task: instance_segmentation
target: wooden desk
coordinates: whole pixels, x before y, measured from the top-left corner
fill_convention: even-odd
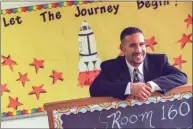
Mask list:
[[[50,128],[54,128],[54,123],[53,110],[54,110],[66,107],[83,106],[91,104],[97,104],[106,102],[121,101],[123,100],[119,100],[111,97],[89,97],[87,98],[83,98],[71,100],[61,101],[50,103],[48,103],[44,104],[44,108],[47,112],[48,116],[49,126]],[[192,94],[192,84],[185,84],[187,85],[180,86],[171,90],[166,93],[167,94],[172,95],[170,94],[174,94],[186,92],[191,92]],[[156,92],[152,94],[154,95],[152,96],[164,96],[160,94],[161,93]],[[127,98],[130,99],[130,97]]]

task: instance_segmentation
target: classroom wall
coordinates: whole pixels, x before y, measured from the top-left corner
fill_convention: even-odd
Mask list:
[[[182,50],[180,48],[180,44],[176,43],[181,37],[182,32],[189,34],[190,28],[190,26],[187,30],[184,20],[187,16],[186,10],[189,10],[190,7],[184,6],[179,6],[184,4],[179,4],[175,7],[174,4],[169,4],[171,5],[161,7],[154,11],[158,12],[159,14],[162,8],[167,10],[170,6],[172,9],[170,10],[171,14],[177,14],[176,13],[175,9],[178,7],[185,7],[187,8],[182,9],[186,12],[184,13],[179,13],[179,17],[176,21],[175,23],[179,26],[179,30],[174,31],[172,35],[173,36],[169,35],[172,34],[168,31],[164,36],[161,32],[165,32],[164,31],[165,28],[169,27],[171,31],[172,29],[173,28],[168,26],[174,26],[175,25],[169,17],[163,19],[159,17],[160,21],[158,22],[164,21],[163,22],[168,20],[167,25],[161,24],[157,26],[152,26],[145,28],[144,29],[148,37],[152,36],[152,33],[159,35],[160,36],[156,36],[156,40],[160,41],[156,47],[156,52],[165,52],[169,53],[169,60],[172,64],[173,62],[173,57],[177,57],[178,55],[182,54]],[[31,115],[30,117],[22,118],[20,118],[14,117],[14,119],[10,118],[9,120],[9,118],[1,122],[1,127],[4,128],[48,128],[48,122],[46,114],[43,115],[37,116],[35,116]],[[1,6],[3,7],[1,9],[15,8],[24,6],[35,5],[43,4],[49,2],[17,2],[11,3],[3,2]],[[183,51],[185,55],[183,55],[183,59],[188,60],[188,63],[185,63],[182,70],[185,70],[190,75],[192,75],[191,70],[191,68],[187,69],[190,64],[191,67],[191,56],[189,59],[189,52],[193,52],[192,51],[191,47],[188,47],[192,44],[187,44],[185,48]],[[109,48],[109,49],[114,52],[110,53],[106,52],[99,49],[100,58],[104,60],[114,56],[119,53],[119,49],[115,47],[115,43],[114,42],[114,47]],[[105,46],[109,47],[107,44],[112,44],[107,35],[106,39],[102,40],[102,38],[97,38],[98,48],[102,48],[102,45],[107,45]],[[151,21],[145,20],[143,19],[148,19],[146,15],[141,15],[145,17],[143,17],[139,18],[144,22],[140,22],[140,26],[147,26],[151,23],[148,22],[155,22],[156,24],[156,20],[155,21]],[[98,24],[103,25],[99,23],[101,22],[95,22],[95,20],[91,20],[95,18],[87,17],[88,20],[90,25],[92,25],[93,29],[96,30]],[[87,89],[81,88],[75,91],[79,91],[77,92],[73,92],[71,96],[72,97],[77,97],[81,92],[83,95],[83,90],[86,92]],[[119,23],[115,21],[117,20],[117,18],[112,17],[112,21],[109,22]],[[130,19],[129,18],[129,22],[134,25],[138,23],[135,22]],[[100,37],[100,33],[102,35],[100,31],[99,32],[95,31],[97,36],[95,37]],[[173,44],[177,44],[176,47],[169,47],[169,45],[175,45]],[[104,33],[105,33],[106,29],[99,29]],[[75,27],[77,26],[77,28],[80,26],[78,21]],[[85,19],[81,17],[79,21],[83,21]],[[177,51],[175,50],[179,50],[179,53],[175,53],[172,51]],[[149,10],[145,10],[143,7],[145,13],[148,13]],[[152,12],[153,17],[155,15],[156,17],[156,13]],[[149,48],[148,47],[148,51],[152,52],[153,51]],[[65,15],[66,17],[70,17],[72,15]],[[160,46],[161,43],[165,43],[165,46],[163,45]],[[137,17],[131,14],[134,19]],[[65,24],[63,21],[59,21],[60,23]],[[65,93],[72,93],[67,90]],[[58,8],[59,11],[64,8]],[[110,21],[106,20],[102,22],[108,22]],[[118,36],[118,29],[114,29],[116,30]],[[115,37],[110,34],[109,37]],[[59,86],[58,90],[62,91]],[[162,17],[167,13],[164,13],[163,13]],[[174,15],[170,15],[175,19]],[[75,35],[73,31],[71,35]],[[161,40],[161,39],[161,34],[163,38],[163,40]],[[75,42],[71,42],[71,43],[75,43],[78,41],[73,41]],[[72,99],[67,97],[64,99]],[[70,54],[67,53],[67,56],[70,56]],[[121,25],[128,25],[125,23]],[[62,87],[67,89],[69,87]],[[68,42],[61,42],[64,43],[70,43]],[[121,13],[125,15],[127,14],[125,13]],[[113,24],[109,24],[110,27]],[[67,25],[65,29],[69,27]],[[60,32],[64,33],[64,30]],[[190,83],[193,80],[189,80]],[[74,91],[70,89],[69,89],[69,91]],[[55,98],[53,97],[49,97],[53,99]],[[161,27],[162,31],[159,30]],[[153,32],[150,31],[152,28]],[[5,103],[4,107],[7,106]],[[72,9],[70,14],[72,14]],[[142,14],[142,12],[140,9],[138,12],[141,11]],[[70,85],[65,85],[68,86],[72,86]],[[136,6],[132,6],[133,8]],[[128,21],[124,21],[122,22],[126,22]],[[102,43],[106,43],[106,44],[102,44]],[[65,83],[66,79],[68,81],[65,77]],[[7,102],[9,101],[5,101],[3,102]],[[28,107],[25,109],[29,109]],[[63,40],[67,41],[66,39]],[[64,88],[63,91],[65,91]],[[157,27],[158,29],[155,28]],[[171,39],[170,36],[172,37]],[[169,43],[171,44],[166,44]]]
[[[17,117],[12,119],[1,121],[1,128],[49,128],[48,119],[46,114],[44,115],[38,116],[34,116],[23,118],[17,118]]]

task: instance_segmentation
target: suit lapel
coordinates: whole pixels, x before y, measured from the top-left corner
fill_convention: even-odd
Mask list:
[[[131,81],[131,79],[128,67],[126,63],[125,56],[119,56],[118,59],[120,63],[118,64],[120,64],[119,68],[120,76],[121,80],[126,81],[132,82]]]
[[[127,81],[131,82],[131,79],[128,67],[126,63],[125,56],[120,56],[116,59],[120,60],[118,61],[120,65],[119,66],[119,72],[121,72],[120,76],[122,77],[119,77],[125,81]],[[148,60],[148,53],[147,53],[145,58],[144,61],[143,69],[144,71],[144,81],[146,82],[150,80],[151,76],[150,68]]]
[[[151,79],[149,79],[151,75],[149,66],[148,57],[148,53],[147,53],[145,58],[144,61],[143,69],[144,71],[144,78],[145,82],[149,81]]]

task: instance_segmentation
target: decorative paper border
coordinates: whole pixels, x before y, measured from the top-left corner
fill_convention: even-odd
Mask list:
[[[58,8],[70,6],[75,5],[87,4],[87,3],[102,2],[100,1],[95,0],[91,1],[87,0],[79,1],[75,0],[73,1],[65,1],[53,3],[40,5],[36,5],[23,7],[10,9],[1,10],[1,15],[6,15],[16,13],[27,12],[39,10],[46,9]]]
[[[18,116],[29,114],[37,113],[42,112],[44,112],[44,109],[41,107],[37,107],[39,108],[35,108],[26,110],[27,109],[21,110],[16,110],[12,112],[11,111],[7,112],[5,112],[1,113],[1,117],[6,118],[4,117]]]
[[[141,102],[136,100],[132,100],[118,101],[104,103],[88,105],[84,106],[78,107],[65,108],[57,109],[53,111],[54,119],[55,128],[63,128],[61,127],[62,123],[62,120],[60,119],[63,114],[67,115],[74,114],[82,113],[91,112],[95,111],[108,110],[113,108],[116,109],[120,107],[126,108],[124,107],[130,106],[146,104],[162,102],[169,101],[179,100],[184,99],[188,99],[192,97],[193,93],[191,92],[183,92],[185,93],[175,94],[174,96],[174,94],[167,96],[150,97],[147,101]]]

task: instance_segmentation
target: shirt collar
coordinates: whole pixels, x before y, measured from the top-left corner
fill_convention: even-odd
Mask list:
[[[125,59],[126,61],[126,63],[129,69],[130,73],[133,73],[134,69],[135,68],[137,67],[134,67]],[[138,68],[139,72],[143,75],[143,62],[136,68]]]

